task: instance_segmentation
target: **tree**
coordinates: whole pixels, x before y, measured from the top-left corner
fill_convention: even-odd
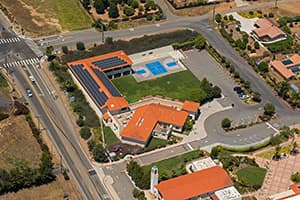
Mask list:
[[[54,47],[53,46],[49,46],[46,48],[46,52],[45,53],[48,57],[51,56],[53,51],[54,51]]]
[[[215,20],[218,24],[219,23],[223,20],[222,19],[221,13],[220,15],[219,13],[215,15]]]
[[[222,128],[227,129],[225,128],[230,128],[231,126],[231,120],[228,118],[224,118],[221,123],[222,127]]]
[[[268,64],[266,62],[262,61],[262,63],[261,61],[257,67],[258,71],[262,73],[267,73],[268,71]]]
[[[190,118],[189,118],[185,121],[183,129],[185,131],[191,131],[194,124],[193,120]]]
[[[96,144],[93,149],[92,152],[94,158],[96,162],[103,162],[107,161],[107,156],[106,158],[104,147],[103,149],[102,145],[98,144]]]
[[[100,14],[104,14],[105,13],[105,9],[106,9],[104,4],[102,0],[95,0],[94,2],[94,6],[96,10],[97,13]]]
[[[132,7],[125,6],[124,10],[123,11],[126,16],[130,16],[134,15],[135,11]]]
[[[270,116],[270,117],[274,115],[275,113],[275,108],[273,104],[269,102],[267,102],[264,106],[264,115]]]
[[[62,46],[62,51],[64,54],[68,54],[69,50],[67,46]]]
[[[102,19],[98,19],[93,23],[93,27],[97,28],[95,29],[100,29],[102,31],[106,31],[106,27],[105,24],[104,24]]]
[[[281,142],[280,137],[276,136],[271,136],[270,140],[270,144],[273,146],[279,145]]]
[[[260,47],[259,43],[256,41],[255,40],[254,45],[255,49],[259,49]]]
[[[80,130],[80,134],[82,138],[86,140],[90,138],[91,136],[91,132],[89,127],[82,127]]]
[[[81,0],[81,2],[82,4],[85,9],[89,9],[90,5],[90,0]]]
[[[48,183],[55,179],[55,176],[52,171],[53,169],[52,157],[48,154],[44,153],[42,153],[41,162],[39,165],[39,169],[38,170],[40,175],[39,178],[42,184],[43,183]]]
[[[254,92],[252,97],[253,101],[258,102],[262,101],[261,100],[261,94],[257,92]]]
[[[113,1],[111,1],[108,12],[109,17],[111,18],[115,18],[119,17],[119,11],[117,5],[117,3]]]
[[[137,0],[133,0],[131,3],[131,7],[134,8],[134,9],[139,7],[139,2]]]
[[[206,40],[203,36],[199,35],[194,39],[195,48],[196,46],[197,49],[201,49],[205,48],[206,44]]]
[[[278,160],[280,157],[281,146],[277,145],[275,148],[275,152],[273,158],[274,160]]]
[[[84,51],[85,50],[85,46],[83,42],[77,42],[76,44],[77,50]]]
[[[278,82],[277,87],[278,95],[283,98],[287,98],[288,96],[288,94],[290,87],[289,83],[285,81],[283,81],[279,83]]]

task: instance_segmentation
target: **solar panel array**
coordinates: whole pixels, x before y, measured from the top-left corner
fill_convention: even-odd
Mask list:
[[[121,94],[119,92],[112,83],[106,75],[105,73],[100,71],[96,69],[93,69],[93,70],[98,77],[109,91],[113,96],[119,96],[120,98]]]
[[[102,69],[110,68],[113,67],[122,65],[127,64],[127,62],[123,60],[116,56],[114,57],[113,57],[97,61],[91,63],[101,68]]]
[[[96,104],[100,105],[101,106],[105,104],[108,98],[106,94],[103,92],[101,92],[99,91],[100,87],[97,83],[92,77],[88,71],[83,69],[84,66],[81,64],[77,65],[71,65],[71,70],[79,77],[81,84],[83,84],[88,91],[89,93],[92,97],[95,102],[96,100]]]

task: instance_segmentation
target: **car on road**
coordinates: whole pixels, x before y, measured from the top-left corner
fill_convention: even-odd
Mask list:
[[[35,78],[31,75],[30,74],[29,79],[34,83],[35,82]]]
[[[30,88],[26,88],[26,92],[29,97],[32,97],[33,95],[33,94]]]

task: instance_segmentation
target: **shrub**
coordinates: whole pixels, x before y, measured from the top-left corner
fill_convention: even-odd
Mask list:
[[[67,46],[62,46],[62,51],[64,54],[68,54],[69,51]]]
[[[152,14],[148,14],[146,18],[148,22],[149,21],[152,21],[153,17],[153,15]]]
[[[260,47],[259,43],[256,41],[255,41],[254,45],[255,49],[259,49]]]
[[[83,42],[77,42],[76,45],[77,50],[82,51],[86,50],[85,49],[85,46]]]
[[[80,130],[80,134],[82,138],[86,140],[90,138],[91,137],[91,133],[90,128],[86,127],[82,127]]]
[[[215,15],[215,20],[218,24],[219,23],[223,20],[222,19],[221,13],[220,15],[219,13]]]
[[[123,11],[126,16],[130,16],[134,15],[135,11],[134,8],[126,6],[125,7]]]
[[[269,18],[273,18],[274,16],[274,15],[271,11],[268,15]]]
[[[258,71],[262,73],[267,73],[268,71],[268,64],[266,62],[262,61],[262,63],[261,61],[257,67]]]
[[[231,120],[228,118],[224,118],[221,123],[222,127],[222,128],[227,129],[225,128],[230,128],[231,126]]]
[[[269,102],[267,102],[264,106],[264,115],[271,116],[273,116],[275,113],[275,108],[273,104]]]

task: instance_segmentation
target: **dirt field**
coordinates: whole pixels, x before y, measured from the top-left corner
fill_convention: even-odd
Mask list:
[[[35,199],[44,200],[62,200],[65,194],[67,194],[71,200],[77,200],[81,199],[81,197],[77,195],[74,191],[73,187],[72,182],[68,182],[64,181],[62,175],[58,176],[57,180],[47,185],[43,185],[38,187],[27,189],[22,190],[16,193],[11,193],[0,196],[0,200],[37,200]]]
[[[17,31],[21,32],[21,28],[22,26],[26,33],[34,37],[35,36],[49,35],[57,33],[62,31],[69,30],[74,30],[86,28],[91,27],[92,19],[88,14],[81,6],[78,0],[0,0],[0,2],[8,11],[7,15],[13,16],[15,22],[15,26],[14,26]]]
[[[31,167],[36,167],[40,163],[41,153],[40,147],[36,140],[33,136],[30,128],[26,121],[25,116],[12,116],[0,122],[0,168],[9,169],[13,166],[9,163],[9,159],[14,157],[19,158],[26,159]],[[59,200],[63,199],[64,194],[66,194],[73,200],[77,200],[81,199],[80,193],[77,191],[77,187],[72,179],[68,181],[65,181],[62,175],[58,175],[57,180],[52,183],[38,187],[27,189],[22,190],[16,193],[11,193],[0,196],[0,200],[33,200],[37,199],[48,200],[48,199]],[[55,166],[59,166],[59,160],[57,154],[54,154],[53,161]],[[48,145],[51,152],[55,149],[49,144],[50,140],[45,140],[45,137],[43,137],[44,142]]]
[[[29,166],[33,167],[37,166],[40,161],[41,155],[41,151],[39,145],[33,136],[30,128],[25,119],[25,116],[17,116],[15,117],[11,117],[0,122],[0,167],[7,169],[11,168],[13,166],[9,162],[10,158],[16,157],[17,158],[21,158],[26,160],[29,162]]]
[[[300,15],[300,2],[295,2],[283,3],[279,3],[278,1],[278,8],[274,8],[274,6],[264,7],[266,8],[261,9],[263,13],[267,13],[271,12],[274,13],[275,17],[280,17],[284,16],[291,17],[295,16]]]
[[[183,16],[194,16],[201,15],[209,13],[212,13],[214,5],[201,6],[189,8],[181,9],[174,9],[172,5],[166,0],[164,0],[168,7],[171,11],[173,13],[176,15]],[[227,3],[226,2],[218,4],[215,7],[215,11],[216,13],[220,12],[233,8],[237,7],[236,6],[234,1]]]

